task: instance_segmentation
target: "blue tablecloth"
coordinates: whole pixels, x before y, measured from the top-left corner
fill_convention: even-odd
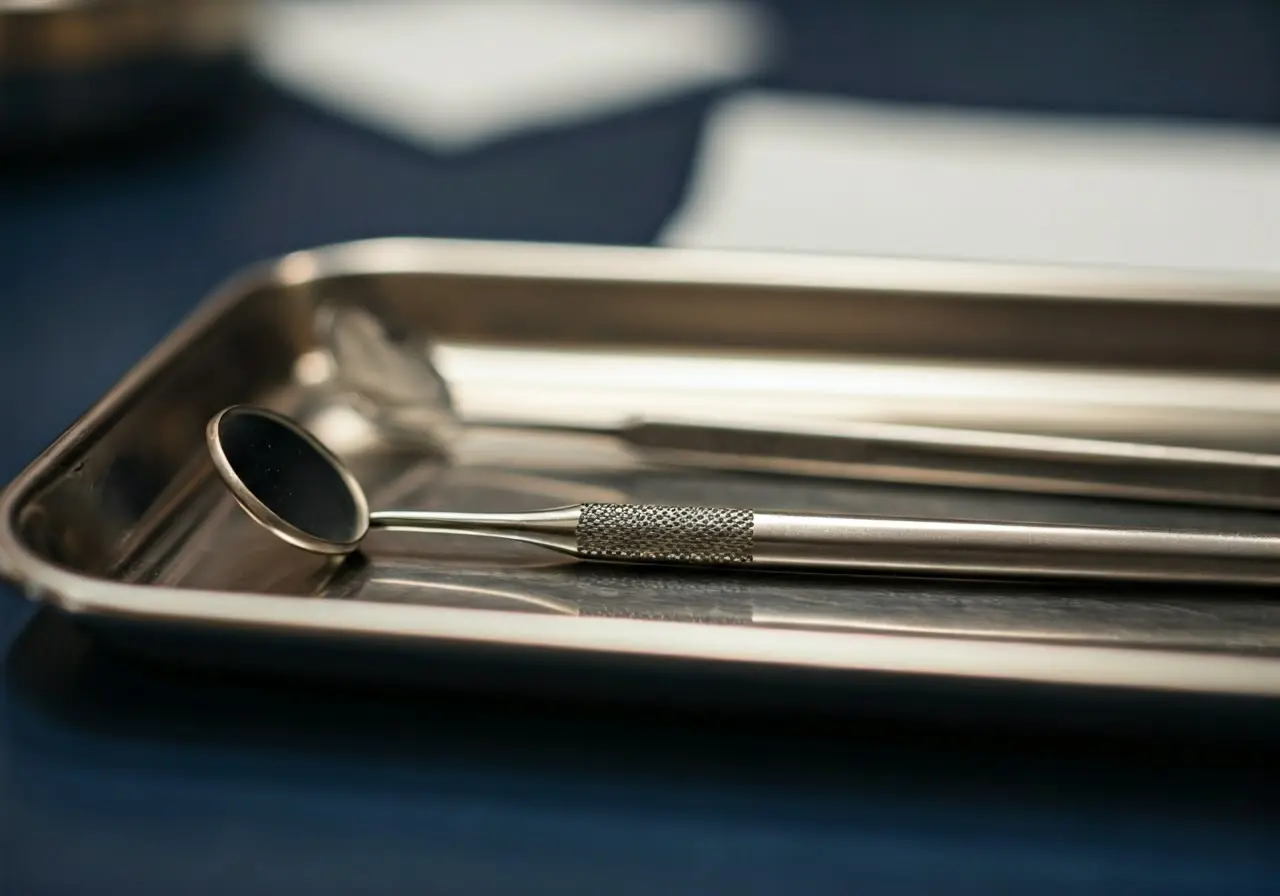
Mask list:
[[[259,894],[366,892],[535,893],[975,892],[1254,893],[1280,891],[1280,795],[1274,758],[1234,748],[1025,739],[818,723],[785,727],[657,713],[315,687],[164,669],[115,656],[3,590],[0,600],[0,893]],[[392,235],[647,243],[678,201],[710,95],[691,96],[571,129],[513,139],[456,160],[436,159],[259,88],[231,126],[188,140],[106,153],[90,162],[16,166],[0,173],[0,471],[7,480],[101,394],[227,274],[249,262],[326,242]],[[1280,118],[1280,7],[1267,2],[909,3],[779,4],[790,54],[768,85],[917,100],[1217,117],[1272,122]]]

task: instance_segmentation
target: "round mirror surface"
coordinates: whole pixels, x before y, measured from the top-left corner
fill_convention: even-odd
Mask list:
[[[291,527],[311,538],[337,545],[350,545],[363,537],[368,525],[363,498],[336,459],[304,432],[289,422],[272,414],[250,408],[232,408],[222,414],[216,425],[216,437],[227,463],[242,489]],[[259,520],[270,526],[271,520]]]

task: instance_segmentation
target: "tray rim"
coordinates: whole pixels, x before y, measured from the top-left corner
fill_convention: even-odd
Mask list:
[[[498,611],[314,600],[309,598],[135,585],[90,576],[54,565],[28,550],[16,530],[16,509],[92,435],[108,427],[157,371],[171,362],[234,306],[269,288],[295,286],[338,276],[407,274],[694,283],[827,289],[855,288],[900,291],[1096,301],[1258,305],[1280,307],[1280,277],[1005,265],[994,263],[613,246],[450,240],[395,237],[342,243],[289,253],[234,272],[0,492],[0,578],[16,585],[30,602],[51,606],[76,618],[123,618],[156,625],[212,627],[250,634],[279,634],[473,645],[537,651],[816,669],[844,673],[868,673],[1265,698],[1280,698],[1280,658],[1122,646],[1024,642],[1001,638],[945,638],[895,633],[829,632],[597,617],[566,618]]]

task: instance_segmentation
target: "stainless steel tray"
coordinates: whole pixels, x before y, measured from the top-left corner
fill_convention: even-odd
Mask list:
[[[519,423],[613,427],[638,414],[763,421],[774,415],[982,426],[1254,448],[1280,447],[1280,282],[1139,272],[1033,269],[940,262],[684,252],[669,250],[386,239],[295,254],[234,277],[4,491],[0,568],[32,598],[131,647],[204,662],[282,666],[343,677],[379,668],[382,675],[560,691],[615,687],[665,702],[703,693],[748,703],[850,707],[871,694],[893,694],[894,709],[943,704],[902,698],[945,695],[950,708],[1002,692],[1056,714],[1066,704],[1024,699],[1045,690],[1153,704],[1172,696],[1265,707],[1268,720],[1280,694],[1280,602],[1258,590],[1100,586],[680,571],[579,565],[518,545],[451,537],[375,536],[360,559],[304,570],[265,544],[212,477],[202,439],[207,418],[228,404],[253,401],[297,416],[352,465],[375,506],[511,510],[591,500],[728,503],[800,510],[1280,532],[1280,520],[1266,514],[652,467],[605,435],[538,432]],[[394,437],[334,379],[332,361],[317,345],[317,314],[336,306],[374,309],[426,339],[468,426],[450,459]]]

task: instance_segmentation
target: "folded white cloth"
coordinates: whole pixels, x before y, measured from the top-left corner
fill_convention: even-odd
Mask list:
[[[1229,271],[1280,271],[1280,132],[1245,127],[1085,119],[1046,115],[920,109],[834,98],[751,91],[728,98],[709,117],[687,200],[660,237],[665,244],[726,249],[753,249]]]
[[[261,6],[255,53],[261,70],[282,85],[335,112],[438,151],[461,151],[523,130],[577,122],[686,91],[735,81],[753,74],[770,59],[774,32],[762,10],[749,4],[724,0],[322,0],[275,0]]]

